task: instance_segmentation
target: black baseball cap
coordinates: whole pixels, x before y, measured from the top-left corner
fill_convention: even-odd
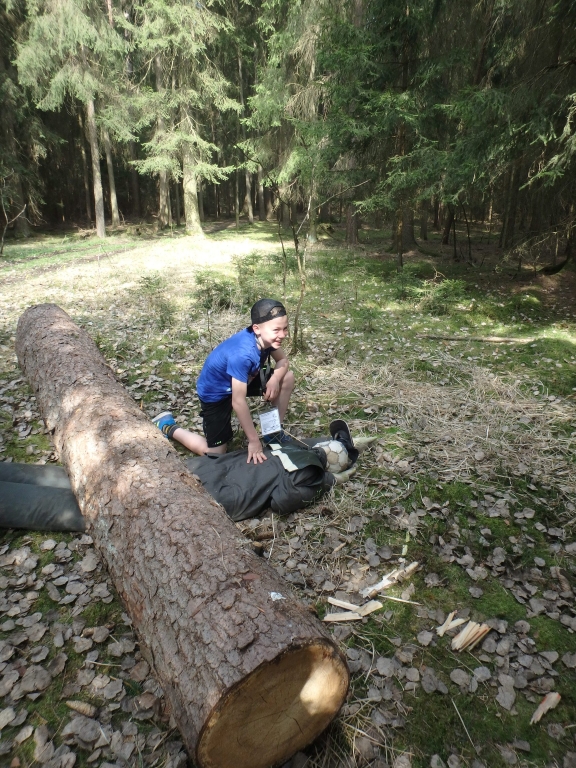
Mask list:
[[[251,325],[264,323],[282,316],[286,316],[286,309],[282,303],[274,299],[268,298],[264,298],[256,302],[251,309]]]

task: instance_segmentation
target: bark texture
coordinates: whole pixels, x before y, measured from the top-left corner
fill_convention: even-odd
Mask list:
[[[106,237],[104,205],[104,201],[101,178],[99,148],[95,112],[95,108],[93,99],[88,99],[86,103],[86,111],[87,125],[91,151],[95,208],[97,237],[102,238]]]
[[[57,306],[48,304],[29,308],[19,319],[16,340],[18,359],[33,388],[44,420],[50,429],[93,539],[131,616],[143,646],[172,705],[174,716],[190,753],[203,768],[262,768],[281,763],[319,735],[338,711],[347,693],[349,674],[342,656],[317,620],[289,592],[288,587],[265,561],[257,557],[224,512],[201,488],[159,430],[153,426],[111,372],[90,337]]]
[[[107,164],[109,185],[112,227],[117,229],[120,225],[119,211],[118,207],[115,180],[114,171],[112,152],[112,148],[108,132],[105,128],[103,131],[103,140]]]

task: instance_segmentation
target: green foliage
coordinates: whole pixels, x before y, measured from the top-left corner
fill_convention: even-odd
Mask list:
[[[167,295],[169,288],[169,283],[167,279],[158,272],[153,272],[142,277],[138,282],[137,295],[143,298],[147,306],[150,315],[160,330],[165,330],[169,328],[174,324],[176,313],[176,308],[174,303]]]
[[[235,264],[240,295],[240,306],[247,308],[251,306],[259,299],[269,294],[270,292],[261,268],[263,259],[261,254],[254,253],[235,260]]]
[[[461,280],[449,279],[437,283],[427,282],[424,295],[420,304],[420,308],[436,315],[440,315],[449,314],[457,304],[466,298],[465,294],[466,286],[465,282]]]
[[[201,270],[196,273],[195,278],[196,286],[192,294],[194,305],[205,310],[215,311],[219,310],[232,308],[236,303],[238,295],[238,286],[237,282],[212,270]]]

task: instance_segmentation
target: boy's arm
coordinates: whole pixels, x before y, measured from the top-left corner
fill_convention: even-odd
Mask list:
[[[289,369],[289,363],[287,355],[281,348],[271,353],[271,357],[275,360],[276,364],[274,371],[267,384],[266,391],[263,395],[263,398],[268,401],[274,401],[278,396],[280,389],[281,382]]]
[[[232,377],[232,406],[245,433],[248,440],[248,456],[247,463],[253,460],[255,464],[268,460],[264,454],[261,442],[254,426],[246,398],[247,384]]]

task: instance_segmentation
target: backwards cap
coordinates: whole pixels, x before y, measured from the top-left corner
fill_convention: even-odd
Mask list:
[[[268,298],[258,300],[252,307],[251,312],[251,324],[261,324],[279,317],[286,316],[286,310],[282,303],[276,300]]]

